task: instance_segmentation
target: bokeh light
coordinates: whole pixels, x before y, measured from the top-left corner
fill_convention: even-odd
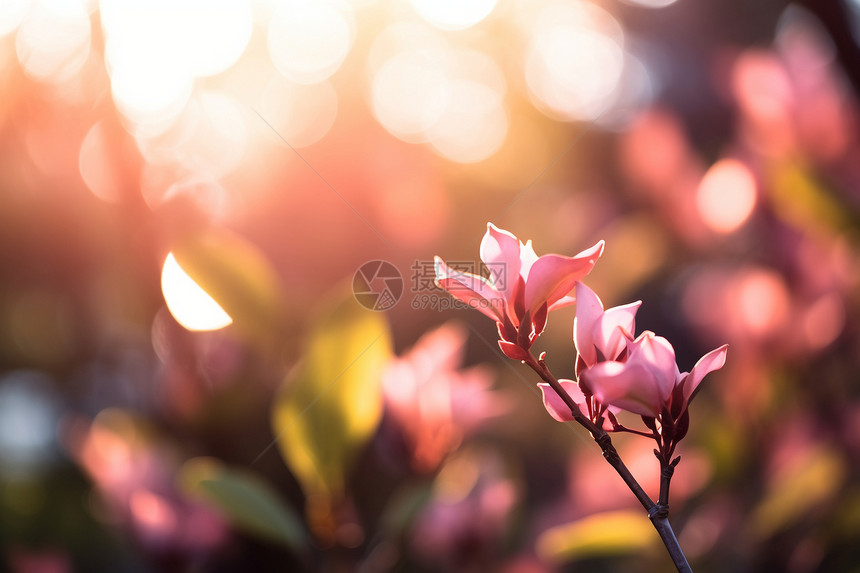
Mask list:
[[[530,93],[536,105],[553,117],[566,120],[593,120],[609,109],[618,95],[617,90],[623,74],[625,56],[621,29],[617,22],[608,12],[590,3],[570,1],[552,3],[543,7],[530,33],[531,39],[526,58],[526,78]]]
[[[83,139],[79,154],[79,167],[81,176],[89,189],[99,199],[112,203],[119,202],[122,195],[124,182],[121,173],[109,154],[111,145],[110,134],[103,120],[93,125]]]
[[[428,142],[441,156],[460,163],[471,163],[483,160],[494,154],[503,145],[508,129],[508,119],[504,100],[506,85],[503,73],[497,63],[487,55],[474,50],[458,50],[430,36],[429,41],[436,44],[437,49],[416,48],[399,51],[379,67],[374,76],[371,97],[375,116],[390,133],[407,142],[416,143]],[[391,48],[391,44],[397,45],[395,38],[383,37],[378,53]],[[402,30],[391,30],[391,36],[396,36]]]
[[[497,0],[409,0],[418,14],[429,23],[441,29],[448,30],[462,30],[475,25],[487,18],[496,6]]]
[[[268,29],[268,51],[274,65],[286,78],[297,83],[315,83],[327,79],[341,66],[351,47],[354,35],[351,9],[347,3],[319,2],[311,0],[288,0],[279,4],[271,18]]]
[[[52,381],[42,373],[34,371],[17,371],[6,374],[0,380],[0,470],[0,475],[22,479],[31,479],[53,461],[57,454],[56,442],[58,407]]]
[[[703,220],[710,228],[719,233],[730,233],[740,227],[750,216],[755,206],[757,191],[754,176],[745,165],[735,159],[723,159],[713,165],[706,173],[699,186],[696,196],[696,205]]]
[[[161,285],[164,299],[170,312],[177,321],[186,328],[193,331],[202,331],[217,330],[232,324],[232,319],[211,296],[198,285],[178,264],[173,254],[169,253],[164,262],[161,278]]]
[[[338,94],[328,81],[323,81],[308,85],[291,82],[279,74],[273,74],[261,96],[260,111],[266,119],[293,148],[307,147],[322,139],[330,130],[336,119],[338,107]]]
[[[169,127],[190,97],[194,79],[220,73],[232,65],[242,54],[250,39],[252,28],[252,14],[249,2],[242,0],[221,0],[211,3],[195,0],[145,2],[140,1],[102,0],[100,7],[105,39],[105,60],[111,79],[112,94],[119,109],[145,133],[158,133]],[[158,42],[151,41],[157,36]]]
[[[372,103],[376,118],[392,134],[405,141],[419,143],[428,141],[427,130],[439,121],[449,104],[451,97],[448,75],[451,55],[446,52],[440,53],[416,50],[401,52],[386,62],[377,73],[373,81]]]
[[[81,0],[34,0],[28,14],[20,24],[16,38],[16,47],[18,59],[26,72],[37,80],[61,82],[70,78],[80,71],[90,53],[91,35],[90,18]],[[9,10],[16,14],[22,8],[14,1]]]
[[[13,32],[26,17],[31,5],[32,0],[9,0],[0,4],[0,36]]]

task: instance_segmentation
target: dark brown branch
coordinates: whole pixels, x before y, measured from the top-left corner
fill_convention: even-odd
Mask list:
[[[528,351],[528,358],[522,361],[535,371],[556,393],[570,410],[574,420],[588,430],[600,448],[605,459],[616,471],[637,499],[646,510],[651,521],[679,572],[684,573],[693,573],[668,520],[668,489],[675,463],[665,464],[661,458],[661,470],[664,466],[672,470],[665,479],[665,472],[661,471],[661,488],[660,503],[655,503],[647,494],[626,466],[612,443],[610,435],[602,428],[596,425],[589,419],[583,416],[577,405],[546,366],[544,360],[535,358],[532,353]],[[663,496],[665,482],[665,498]]]

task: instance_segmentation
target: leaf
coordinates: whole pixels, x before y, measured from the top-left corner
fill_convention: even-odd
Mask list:
[[[599,556],[610,556],[626,553],[638,552],[653,546],[658,537],[646,515],[638,511],[615,511],[595,514],[585,518],[549,529],[541,534],[537,541],[537,551],[542,558],[555,562]]]
[[[172,248],[172,252],[179,266],[208,294],[216,301],[233,320],[236,327],[242,334],[260,340],[269,340],[276,337],[282,328],[285,303],[282,289],[276,273],[269,262],[256,246],[239,236],[224,230],[210,231],[203,234],[186,238]]]
[[[286,379],[274,405],[271,424],[283,457],[308,497],[322,496],[329,499],[340,497],[343,491],[345,476],[359,450],[371,436],[380,421],[382,410],[381,376],[392,355],[389,328],[382,314],[363,309],[350,295],[317,322],[309,337],[308,349],[303,364]]]
[[[817,506],[823,504],[835,494],[845,478],[846,469],[845,464],[839,454],[827,447],[818,447],[802,454],[788,467],[775,476],[763,499],[751,513],[750,526],[753,533],[760,538],[765,538],[803,519],[807,519]]]
[[[852,220],[850,207],[840,202],[813,174],[796,164],[782,163],[775,166],[770,173],[770,195],[777,215],[796,227],[809,231],[820,231],[826,229],[844,229],[857,222]]]
[[[288,547],[297,553],[301,553],[307,545],[307,534],[300,518],[289,506],[285,504],[271,486],[256,475],[246,470],[232,469],[213,458],[198,457],[187,461],[180,471],[178,479],[181,488],[188,494],[216,508],[236,529]]]

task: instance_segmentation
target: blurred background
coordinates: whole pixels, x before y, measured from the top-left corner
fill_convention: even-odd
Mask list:
[[[608,307],[643,299],[637,326],[670,338],[685,371],[706,351],[729,342],[728,364],[708,378],[694,405],[671,495],[672,522],[695,571],[860,571],[860,234],[860,138],[857,91],[860,81],[860,2],[845,0],[794,3],[672,0],[282,0],[3,0],[0,14],[0,563],[14,573],[197,571],[664,571],[672,566],[644,513],[581,429],[554,422],[544,411],[531,371],[499,355],[493,323],[478,312],[456,308],[432,283],[432,257],[479,272],[478,246],[488,220],[533,243],[538,253],[574,254],[604,238],[608,247],[588,281]],[[537,345],[558,377],[574,377],[573,307],[554,313]],[[659,467],[647,440],[618,436],[619,451],[654,498]]]

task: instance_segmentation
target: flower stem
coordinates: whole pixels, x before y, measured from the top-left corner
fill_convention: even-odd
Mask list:
[[[668,500],[668,488],[671,472],[664,471],[661,462],[661,495],[658,503],[653,502],[626,466],[614,446],[608,433],[583,415],[572,398],[563,388],[556,377],[550,371],[542,358],[538,359],[529,351],[528,356],[523,362],[535,371],[556,393],[570,410],[574,420],[587,429],[602,451],[604,458],[616,471],[637,499],[648,512],[648,516],[660,537],[678,571],[682,573],[692,573],[692,569],[687,561],[668,519]],[[673,471],[674,465],[669,466]]]

